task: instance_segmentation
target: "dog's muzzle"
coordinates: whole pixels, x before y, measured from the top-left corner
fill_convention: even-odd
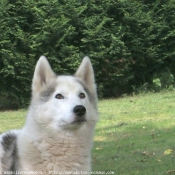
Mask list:
[[[86,108],[85,107],[81,105],[78,105],[74,107],[73,111],[76,115],[75,121],[72,123],[76,123],[79,124],[86,121],[85,116],[86,112]]]

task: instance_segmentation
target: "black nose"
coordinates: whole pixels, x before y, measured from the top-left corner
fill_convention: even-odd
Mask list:
[[[73,110],[73,111],[76,115],[81,116],[85,114],[86,112],[86,108],[85,107],[81,105],[79,105],[75,106],[75,108]]]

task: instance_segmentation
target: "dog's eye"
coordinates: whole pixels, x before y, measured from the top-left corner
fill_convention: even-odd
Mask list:
[[[55,97],[55,98],[60,99],[64,99],[64,96],[61,94],[57,94]]]
[[[79,96],[82,100],[83,99],[85,98],[85,94],[84,93],[80,93]]]

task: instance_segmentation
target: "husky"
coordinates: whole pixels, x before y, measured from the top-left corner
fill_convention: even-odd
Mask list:
[[[13,130],[0,135],[0,173],[3,174],[29,174],[28,175],[36,173],[47,174],[66,174],[71,173],[78,174],[82,174],[82,171],[87,173],[91,171],[91,151],[93,143],[93,138],[95,126],[98,120],[97,98],[96,87],[93,68],[90,59],[85,56],[75,74],[71,76],[65,75],[56,75],[52,70],[45,56],[41,56],[36,65],[32,82],[32,95],[31,104],[28,111],[24,127],[20,130]]]

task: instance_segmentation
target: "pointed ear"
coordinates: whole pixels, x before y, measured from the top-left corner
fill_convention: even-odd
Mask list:
[[[32,86],[32,91],[35,92],[33,93],[38,92],[44,87],[55,77],[56,77],[55,73],[52,70],[45,56],[41,56],[38,61],[35,68],[33,79]]]
[[[75,76],[83,80],[89,88],[93,88],[94,91],[95,89],[94,90],[95,86],[95,81],[93,68],[90,60],[89,57],[85,56],[87,57],[84,57],[81,64],[75,74]]]

